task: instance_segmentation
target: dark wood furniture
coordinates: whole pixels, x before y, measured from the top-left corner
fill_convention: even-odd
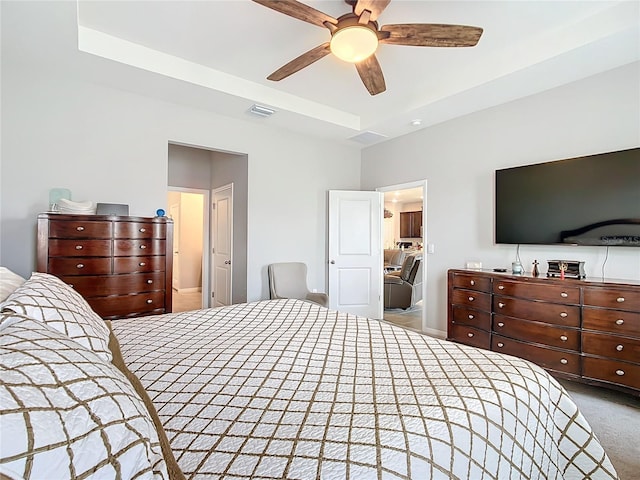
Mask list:
[[[53,274],[74,287],[100,316],[107,319],[114,319],[172,312],[172,259],[173,221],[164,217],[147,217],[47,214],[38,215],[37,258],[37,271]]]
[[[538,364],[557,376],[616,389],[640,396],[640,282],[621,280],[564,279],[507,274],[476,270],[448,270],[448,340],[525,358]]]
[[[422,237],[422,211],[412,211],[408,212],[400,212],[400,238],[418,238]]]

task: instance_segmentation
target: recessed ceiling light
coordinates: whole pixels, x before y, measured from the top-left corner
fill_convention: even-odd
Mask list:
[[[410,122],[411,126],[416,127],[421,125],[422,124],[422,120],[420,119],[415,119]]]

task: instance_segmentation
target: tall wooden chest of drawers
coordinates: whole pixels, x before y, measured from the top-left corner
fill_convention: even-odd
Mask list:
[[[640,395],[640,282],[628,281],[582,280],[514,275],[475,270],[448,270],[448,339],[453,341],[521,357],[536,363],[558,376],[617,389]]]
[[[115,319],[165,313],[170,312],[172,307],[172,254],[173,222],[165,217],[145,217],[47,214],[38,215],[37,260],[37,271],[53,274],[74,287],[88,302],[98,315],[107,319]]]

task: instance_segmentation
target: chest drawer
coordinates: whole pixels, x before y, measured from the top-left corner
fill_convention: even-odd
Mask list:
[[[496,294],[515,297],[523,297],[532,300],[578,305],[580,304],[580,291],[579,287],[569,285],[565,286],[557,285],[551,285],[532,284],[524,282],[517,282],[506,280],[496,280],[493,285],[493,293]]]
[[[143,238],[166,238],[166,225],[164,224],[141,222],[115,222],[114,229],[114,238],[121,238],[139,239]]]
[[[545,368],[575,375],[580,375],[580,355],[577,353],[573,353],[525,343],[498,335],[494,334],[492,338],[492,350],[526,359],[535,363]]]
[[[494,332],[507,337],[528,342],[538,343],[554,347],[570,350],[579,351],[580,345],[580,331],[576,329],[557,326],[539,322],[535,322],[497,315],[494,317],[493,328]]]
[[[597,308],[583,307],[583,328],[587,330],[596,330],[621,335],[640,337],[640,313],[635,313]]]
[[[114,256],[126,256],[161,255],[165,253],[165,239],[145,239],[127,240],[121,239],[114,241]]]
[[[541,321],[552,324],[576,327],[580,327],[580,307],[576,306],[532,301],[495,295],[493,301],[495,313],[502,315],[534,321]]]
[[[486,311],[490,311],[491,307],[491,294],[476,291],[461,289],[454,289],[453,291],[451,300],[453,304],[466,306],[474,309]]]
[[[453,306],[453,321],[458,324],[464,324],[469,326],[473,326],[482,330],[489,331],[491,328],[491,316],[490,312],[472,309],[465,306]]]
[[[470,290],[475,290],[483,292],[491,292],[491,279],[489,278],[471,274],[453,274],[453,286],[457,288],[462,288]]]
[[[640,339],[635,339],[599,333],[582,332],[582,349],[585,354],[592,354],[640,364]]]
[[[144,313],[148,313],[164,309],[166,304],[164,303],[165,297],[164,290],[154,292],[104,297],[94,297],[87,299],[92,308],[103,318],[114,317],[124,317]]]
[[[636,312],[640,311],[640,291],[634,291],[622,289],[606,288],[584,288],[584,305],[597,306],[602,307]]]
[[[90,297],[116,295],[124,295],[133,292],[147,292],[157,290],[164,290],[165,286],[165,277],[163,272],[156,272],[152,273],[147,273],[123,275],[105,276],[79,276],[61,277],[63,281],[71,285],[72,287],[86,298]]]
[[[111,238],[112,232],[112,222],[92,221],[82,220],[78,219],[77,221],[72,220],[66,221],[60,221],[54,220],[49,223],[49,229],[48,236],[51,238]]]
[[[76,239],[78,240],[50,239],[49,244],[49,257],[62,256],[111,256],[111,240],[106,239],[102,240]]]
[[[137,256],[135,257],[114,257],[114,273],[118,274],[125,273],[160,271],[165,271],[165,257],[161,256],[153,256],[147,257]]]
[[[491,344],[491,334],[487,331],[480,330],[476,328],[465,325],[457,324],[449,324],[449,339],[457,342],[476,347],[487,349],[489,349]]]
[[[626,386],[640,390],[640,366],[624,362],[601,358],[597,358],[586,356],[583,360],[583,376],[594,379],[603,380],[608,382]]]
[[[50,257],[48,260],[48,270],[57,276],[74,275],[106,275],[111,273],[111,258],[93,257]]]

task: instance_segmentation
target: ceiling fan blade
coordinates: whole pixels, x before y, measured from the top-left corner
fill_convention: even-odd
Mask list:
[[[329,54],[330,52],[329,42],[327,42],[301,55],[280,68],[267,77],[268,80],[279,81],[308,66]]]
[[[324,23],[328,22],[335,25],[338,21],[334,18],[309,6],[295,0],[253,0],[254,2],[262,5],[279,12],[297,19],[319,26],[324,27]]]
[[[371,12],[370,20],[374,22],[389,4],[391,0],[358,0],[354,8],[354,13],[359,16],[360,16],[365,9]]]
[[[383,92],[386,90],[386,86],[383,74],[379,63],[375,55],[371,55],[371,56],[355,65],[362,81],[369,92],[372,96]]]
[[[476,45],[482,35],[483,29],[479,27],[460,25],[438,24],[389,24],[381,27],[380,31],[389,33],[388,37],[379,40],[379,43],[415,46],[446,47],[468,47]]]

